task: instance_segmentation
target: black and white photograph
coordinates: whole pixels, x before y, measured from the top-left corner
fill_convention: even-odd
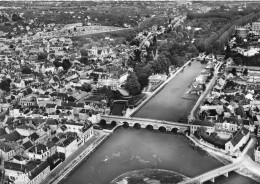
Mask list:
[[[260,184],[260,0],[64,0],[0,0],[0,184],[235,184]]]

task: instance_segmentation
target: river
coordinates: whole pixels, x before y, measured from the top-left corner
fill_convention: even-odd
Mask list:
[[[117,177],[129,171],[147,168],[152,168],[168,170],[177,172],[189,177],[193,177],[207,171],[221,166],[222,164],[214,158],[210,156],[203,150],[194,150],[189,141],[184,135],[168,134],[155,131],[151,131],[144,129],[137,130],[132,128],[125,129],[121,127],[114,132],[109,139],[105,142],[85,161],[69,176],[65,182],[65,184],[107,184]],[[250,179],[231,172],[229,179],[223,176],[217,178],[215,184],[252,184],[257,183]]]
[[[184,96],[185,92],[193,81],[203,68],[206,65],[202,65],[199,61],[193,61],[190,66],[186,66],[183,72],[181,72],[175,77],[157,94],[150,100],[137,112],[133,116],[135,117],[155,119],[169,121],[174,121],[176,122],[180,120],[180,118],[185,118],[191,110],[196,100],[187,99],[181,98]]]
[[[112,134],[110,138],[106,141],[66,179],[65,184],[107,184],[119,176],[130,171],[138,170],[148,168],[160,169],[172,171],[182,174],[188,177],[194,177],[207,171],[221,166],[222,164],[204,151],[196,149],[195,150],[185,136],[181,135],[163,133],[156,131],[150,131],[145,129],[137,130],[132,128],[126,129],[120,127]],[[145,118],[151,118],[161,120],[177,121],[188,114],[196,100],[187,100],[182,97],[187,88],[204,66],[199,62],[194,62],[188,66],[172,80],[153,98],[138,111],[134,116]],[[228,178],[221,176],[216,179],[215,184],[255,184],[256,182],[246,177],[231,172]]]

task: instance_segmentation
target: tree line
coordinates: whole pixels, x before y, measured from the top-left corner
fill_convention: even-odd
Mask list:
[[[187,18],[193,20],[191,19],[206,18],[213,18],[211,17],[223,18],[230,19],[231,20],[233,16],[233,14],[232,13],[222,12],[214,12],[200,13],[196,13],[190,12],[187,14]]]
[[[236,25],[237,26],[241,26],[247,23],[255,20],[259,17],[260,13],[257,13],[253,12],[249,14],[238,19],[231,23],[231,22],[227,24],[222,28],[216,32],[212,33],[210,37],[199,43],[198,43],[197,47],[201,53],[206,51],[211,52],[213,48],[216,50],[221,50],[225,47],[224,46],[228,41],[231,35],[234,33]]]

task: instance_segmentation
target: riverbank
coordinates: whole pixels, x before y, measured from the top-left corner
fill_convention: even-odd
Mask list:
[[[243,156],[242,165],[245,167],[238,169],[240,170],[233,171],[241,175],[252,179],[255,181],[260,182],[260,172],[259,174],[260,169],[260,165],[256,163],[247,155],[246,154],[245,159]],[[192,143],[194,145],[200,148],[205,151],[210,155],[225,165],[229,164],[235,161],[235,159],[228,155],[216,150],[214,150],[211,148],[205,145],[200,143],[196,138],[190,136],[186,136]]]
[[[216,69],[214,71],[214,75],[210,82],[206,85],[206,90],[200,95],[199,99],[198,99],[190,112],[189,119],[189,121],[194,120],[196,119],[195,114],[198,108],[204,101],[206,97],[211,91],[213,87],[215,84],[215,82],[218,78],[218,73],[219,69],[221,66],[220,61],[217,65]]]
[[[55,184],[62,183],[63,179],[64,181],[68,175],[72,172],[87,158],[106,140],[109,136],[111,134],[100,131],[98,131],[94,130],[94,137],[90,139],[87,143],[82,146],[74,153],[70,156],[53,170],[52,170],[50,174],[47,178],[40,183],[44,184]]]

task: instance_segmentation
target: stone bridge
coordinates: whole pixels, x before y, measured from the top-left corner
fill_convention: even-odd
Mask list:
[[[110,123],[114,121],[115,122],[120,125],[130,126],[131,127],[148,128],[156,130],[169,131],[187,133],[189,133],[189,124],[185,124],[183,123],[166,121],[150,119],[142,118],[129,117],[125,117],[106,115],[101,115],[101,121],[104,121],[109,124]]]

